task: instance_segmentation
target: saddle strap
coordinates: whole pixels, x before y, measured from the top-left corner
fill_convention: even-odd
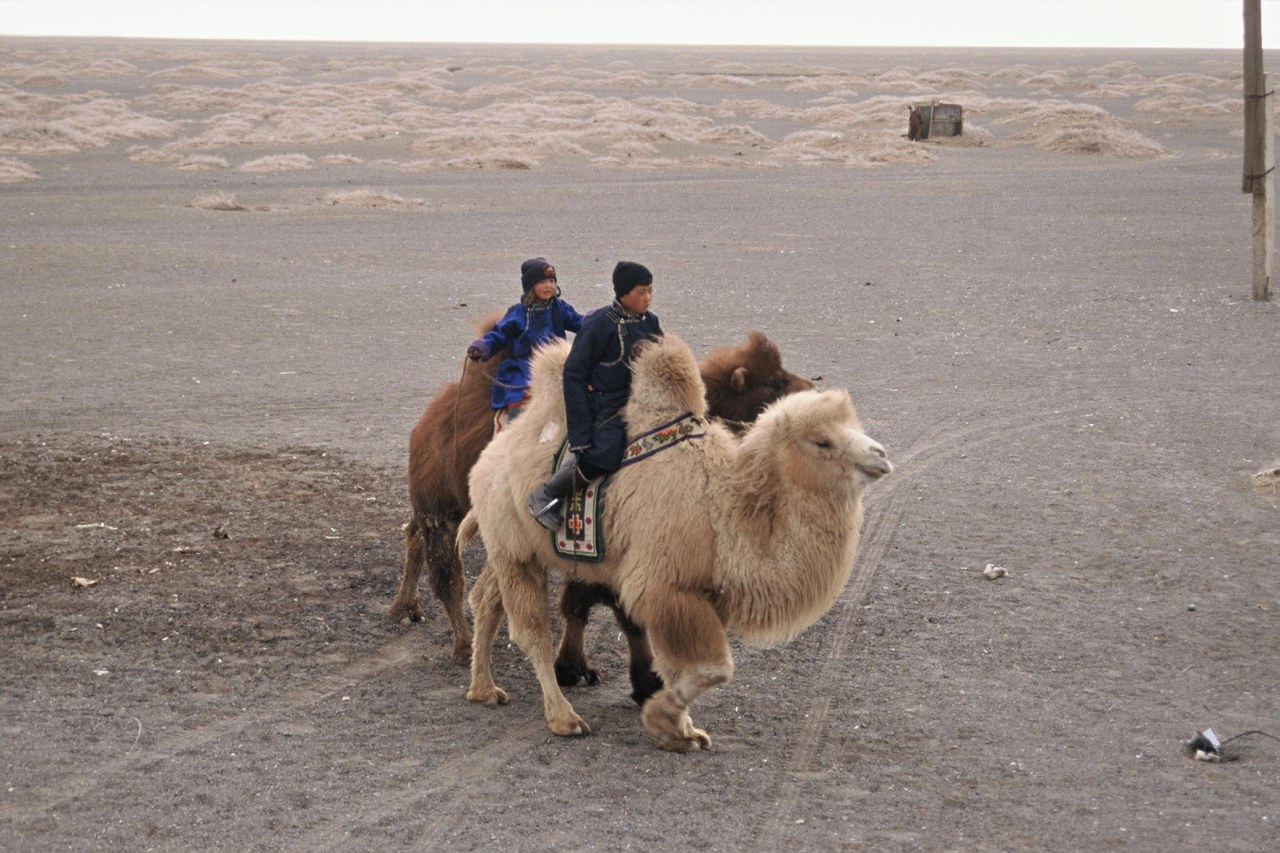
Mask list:
[[[689,413],[685,413],[677,418],[645,433],[631,441],[624,453],[621,465],[626,466],[647,458],[663,450],[668,449],[688,440],[699,438],[706,435],[706,421]]]

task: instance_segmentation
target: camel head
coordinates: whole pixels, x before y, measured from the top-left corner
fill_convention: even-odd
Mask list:
[[[813,492],[859,494],[869,484],[892,472],[893,468],[883,447],[864,432],[847,391],[841,389],[824,391],[808,390],[784,397],[767,409],[744,439],[743,448],[755,445],[772,447],[774,470],[796,487]]]
[[[750,333],[746,341],[736,346],[718,347],[709,352],[701,365],[702,378],[707,387],[709,406],[715,415],[726,421],[747,424],[754,420],[769,405],[785,395],[814,388],[812,381],[783,369],[780,350],[764,333],[757,330]]]
[[[625,411],[625,417],[632,433],[658,426],[686,413],[691,413],[698,417],[704,417],[706,413],[706,390],[699,372],[699,366],[688,346],[674,335],[665,335],[661,340],[645,342],[639,346],[634,360],[631,396]]]

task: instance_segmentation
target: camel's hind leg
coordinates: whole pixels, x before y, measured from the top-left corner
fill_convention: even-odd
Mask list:
[[[471,662],[471,683],[466,695],[469,701],[493,705],[505,704],[508,700],[507,694],[494,683],[492,676],[492,650],[503,615],[503,608],[500,589],[494,573],[486,562],[472,589],[469,599],[475,623],[475,632]]]
[[[464,603],[466,582],[464,569],[458,554],[454,547],[458,524],[457,518],[449,518],[440,523],[427,526],[423,536],[425,542],[429,585],[433,593],[441,603],[452,629],[452,660],[456,665],[467,666],[471,658],[472,644],[472,634],[464,610]]]
[[[593,685],[600,681],[601,675],[599,670],[589,665],[585,651],[585,632],[590,610],[595,604],[605,604],[613,610],[619,626],[627,640],[630,653],[630,678],[633,689],[631,696],[639,706],[664,685],[652,668],[652,653],[645,631],[629,618],[618,602],[612,589],[605,585],[570,582],[565,585],[560,606],[564,629],[557,653],[555,668],[558,683],[562,686],[572,686],[582,682]]]
[[[456,665],[467,666],[471,655],[471,630],[464,611],[465,574],[462,565],[452,545],[457,526],[456,520],[428,518],[416,514],[405,528],[405,564],[400,586],[390,608],[391,618],[398,622],[408,617],[413,622],[422,622],[426,617],[419,598],[419,583],[422,571],[426,566],[429,585],[436,598],[440,601],[451,626],[453,642],[452,659]]]
[[[422,609],[418,594],[419,581],[425,558],[425,547],[419,522],[416,515],[404,526],[405,554],[404,568],[399,588],[390,608],[390,616],[394,621],[399,622],[407,618],[414,622],[422,622],[425,618],[425,613]]]
[[[711,747],[711,739],[706,732],[693,726],[688,710],[694,700],[709,689],[726,682],[733,676],[733,662],[723,626],[712,605],[703,597],[689,593],[673,593],[670,597],[662,596],[661,609],[645,619],[650,614],[636,614],[646,622],[660,672],[666,685],[644,704],[641,714],[642,723],[663,749],[681,752]]]
[[[585,651],[585,633],[590,610],[594,605],[611,600],[614,596],[612,590],[602,585],[570,581],[565,584],[560,601],[560,609],[563,625],[563,633],[558,647],[555,668],[558,684],[567,687],[581,683],[596,684],[601,680],[601,672],[588,663]]]
[[[501,592],[501,603],[507,613],[509,633],[514,641],[524,650],[532,665],[543,694],[544,712],[549,726],[556,735],[569,736],[590,734],[590,727],[576,713],[561,691],[555,674],[547,597],[547,575],[545,569],[534,564],[493,566]]]

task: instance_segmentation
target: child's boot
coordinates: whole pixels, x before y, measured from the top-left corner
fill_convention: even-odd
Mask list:
[[[554,531],[558,529],[564,520],[563,510],[566,500],[573,491],[579,478],[576,465],[570,464],[562,467],[528,497],[527,503],[535,520],[546,529]]]

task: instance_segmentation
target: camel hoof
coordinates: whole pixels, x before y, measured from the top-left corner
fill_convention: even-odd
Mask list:
[[[631,674],[631,681],[633,688],[631,697],[636,704],[643,707],[646,701],[662,689],[664,685],[660,677],[647,666],[642,672],[633,667]]]
[[[470,643],[463,643],[455,646],[452,653],[452,660],[454,664],[463,667],[469,667],[472,656],[472,647]]]
[[[508,697],[505,691],[495,686],[486,690],[475,688],[468,690],[466,697],[469,701],[478,704],[484,704],[492,706],[504,705],[508,703]]]
[[[571,687],[579,684],[596,685],[602,680],[602,673],[599,669],[588,666],[585,662],[579,659],[558,659],[555,664],[555,671],[557,682],[561,687]]]
[[[683,711],[673,697],[670,690],[664,690],[656,695],[645,704],[641,713],[642,724],[662,749],[674,752],[686,752],[710,748],[712,741],[706,732],[693,726],[687,712]]]
[[[691,727],[690,732],[684,736],[677,735],[673,733],[665,733],[661,736],[655,735],[655,739],[659,747],[667,751],[680,753],[691,752],[711,748],[711,740],[705,731]]]
[[[549,721],[549,726],[556,735],[563,737],[572,737],[589,735],[591,731],[587,723],[579,717],[575,715],[573,717],[565,720]]]
[[[426,620],[426,615],[418,599],[407,603],[393,602],[389,612],[391,620],[398,624],[407,618],[413,623],[420,623]]]

